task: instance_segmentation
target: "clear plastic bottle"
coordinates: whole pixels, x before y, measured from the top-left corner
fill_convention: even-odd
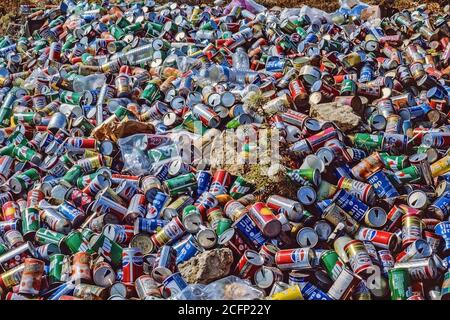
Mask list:
[[[247,71],[250,67],[250,64],[248,55],[242,47],[238,47],[232,57],[233,67],[237,70]]]
[[[93,74],[86,76],[79,76],[75,78],[73,82],[73,86],[74,92],[81,92],[87,90],[94,90],[94,89],[102,87],[103,85],[106,81],[106,76],[103,74],[97,73],[99,74]]]

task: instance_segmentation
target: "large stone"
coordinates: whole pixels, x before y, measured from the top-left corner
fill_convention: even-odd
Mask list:
[[[320,120],[333,122],[344,132],[348,132],[357,127],[361,119],[358,115],[356,115],[351,107],[346,105],[339,105],[336,103],[323,103],[321,104],[311,105],[310,110],[310,116],[316,118]]]
[[[233,261],[233,254],[231,250],[227,248],[223,248],[219,249],[215,249],[203,252],[178,266],[180,272],[187,282],[191,284],[207,284],[213,281],[227,276],[230,272],[230,268]]]

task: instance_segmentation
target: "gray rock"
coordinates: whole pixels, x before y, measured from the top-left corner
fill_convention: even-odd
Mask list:
[[[187,261],[179,265],[178,268],[182,275],[189,284],[207,284],[213,281],[227,276],[230,272],[230,268],[233,261],[233,254],[231,250],[227,248],[223,248],[219,249],[213,249],[199,254]]]

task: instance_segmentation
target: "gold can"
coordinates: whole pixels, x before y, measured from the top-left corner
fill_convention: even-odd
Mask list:
[[[431,164],[431,172],[433,177],[437,177],[442,175],[449,171],[450,171],[450,156],[448,155]]]

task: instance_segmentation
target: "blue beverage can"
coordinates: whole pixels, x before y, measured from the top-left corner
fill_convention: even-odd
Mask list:
[[[450,192],[448,191],[447,191],[439,197],[433,202],[429,208],[429,210],[433,211],[435,215],[443,220],[448,218],[450,211]]]
[[[368,156],[367,152],[361,149],[355,148],[347,148],[347,153],[349,154],[353,161],[359,162],[360,161]]]
[[[322,215],[324,213],[326,208],[331,205],[333,200],[331,199],[324,199],[324,200],[316,202],[315,206],[319,211]]]
[[[181,241],[174,245],[174,249],[176,250],[177,254],[176,264],[178,265],[179,264],[189,260],[190,258],[194,257],[197,253],[201,251],[201,249],[194,237],[193,235],[189,235],[187,238]]]
[[[80,225],[83,221],[85,217],[85,214],[80,210],[66,201],[65,200],[58,208],[58,212],[60,213],[71,222],[74,227],[75,228]]]
[[[205,170],[202,170],[197,173],[197,182],[198,186],[197,191],[197,195],[199,196],[204,192],[208,191],[212,180],[212,176],[210,172]]]
[[[448,221],[438,223],[435,227],[434,230],[437,235],[442,237],[444,240],[444,249],[443,254],[447,257],[450,253],[450,222]]]
[[[146,215],[147,218],[154,218],[159,217],[164,207],[169,200],[169,195],[168,195],[163,192],[157,192],[153,201],[148,207],[148,211]]]
[[[359,82],[364,83],[364,82],[368,82],[374,79],[374,72],[372,67],[371,64],[367,63],[365,64],[364,64],[362,68],[361,67]]]
[[[139,217],[135,220],[134,225],[134,233],[137,234],[143,232],[149,233],[153,233],[157,232],[165,226],[168,222],[167,220],[159,219],[150,219]]]
[[[305,300],[333,300],[333,299],[321,290],[309,282],[305,282],[307,283],[301,284],[299,285],[301,289],[301,292]]]
[[[166,163],[155,170],[154,174],[160,181],[164,181],[168,179],[169,177],[169,163]]]
[[[376,194],[381,198],[391,198],[400,196],[399,192],[396,190],[394,186],[390,181],[387,176],[384,172],[380,170],[380,171],[374,173],[367,178],[367,182],[372,185],[374,189]]]
[[[336,167],[334,167],[333,172],[334,176],[338,179],[343,178],[341,177],[352,179],[354,179],[350,166],[347,164],[343,164],[343,165]]]
[[[239,233],[248,243],[250,245],[258,250],[259,250],[262,245],[267,242],[267,239],[258,228],[255,223],[246,212],[238,218],[232,225]]]
[[[180,272],[176,272],[164,279],[163,284],[164,288],[169,290],[170,294],[170,296],[174,296],[181,293],[188,285],[187,283],[182,276]],[[192,296],[188,293],[184,291],[183,297],[184,299],[188,299]]]
[[[341,189],[337,191],[333,198],[333,200],[340,208],[353,217],[356,221],[361,222],[364,218],[365,213],[369,210],[369,206],[345,190]]]
[[[59,300],[60,298],[61,297],[65,295],[70,295],[73,293],[75,286],[75,282],[73,281],[67,281],[67,282],[60,284],[51,294],[47,299],[48,300]]]

